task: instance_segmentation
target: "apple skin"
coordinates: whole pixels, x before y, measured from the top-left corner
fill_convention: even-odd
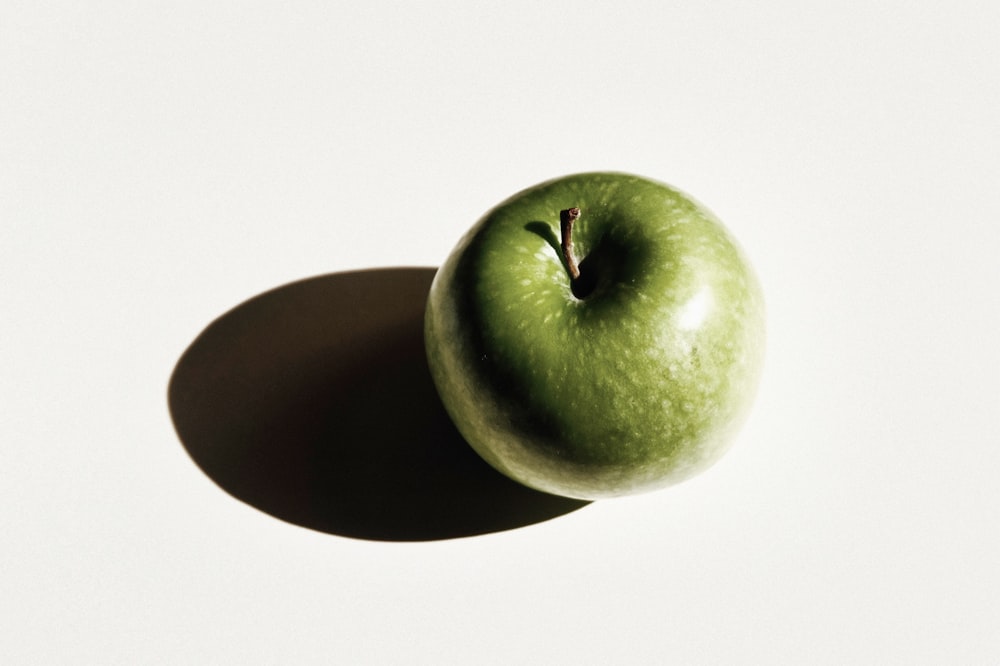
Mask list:
[[[685,480],[709,467],[727,451],[753,400],[761,370],[765,343],[764,302],[759,282],[737,242],[711,212],[685,194],[665,184],[629,174],[604,172],[565,176],[521,191],[489,211],[468,231],[438,271],[430,289],[425,319],[425,342],[430,371],[445,408],[465,439],[490,465],[523,484],[552,494],[591,500],[649,491]],[[577,286],[587,285],[583,299],[575,294],[560,245],[560,211],[574,207],[582,210],[571,234],[581,273]]]

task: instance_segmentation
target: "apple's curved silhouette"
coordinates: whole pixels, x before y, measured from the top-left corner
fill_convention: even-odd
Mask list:
[[[423,339],[423,316],[428,290],[436,270],[430,268],[391,268],[331,274],[292,283],[254,297],[212,322],[182,354],[169,381],[168,402],[175,428],[190,457],[220,487],[238,499],[280,519],[323,532],[373,540],[418,541],[476,535],[528,525],[578,509],[587,503],[546,494],[519,485],[492,469],[462,440],[440,403],[427,368]]]

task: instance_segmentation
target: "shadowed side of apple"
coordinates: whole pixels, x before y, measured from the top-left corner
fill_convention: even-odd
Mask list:
[[[436,270],[428,268],[400,268],[333,274],[287,285],[253,298],[217,319],[189,346],[176,365],[168,388],[169,406],[176,430],[191,458],[214,482],[234,497],[280,519],[312,529],[357,538],[407,541],[452,538],[512,529],[556,517],[584,506],[586,502],[535,491],[496,472],[466,444],[442,407],[430,376],[424,349],[423,322],[428,291]]]

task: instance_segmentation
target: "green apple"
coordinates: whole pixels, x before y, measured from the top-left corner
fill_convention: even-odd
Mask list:
[[[438,271],[431,286],[425,318],[426,349],[431,373],[445,408],[468,443],[494,468],[532,488],[573,498],[597,499],[653,490],[687,479],[714,463],[729,447],[755,395],[764,351],[764,303],[759,283],[741,248],[714,215],[690,197],[666,184],[623,173],[585,173],[551,180],[522,191],[493,208],[470,229]]]

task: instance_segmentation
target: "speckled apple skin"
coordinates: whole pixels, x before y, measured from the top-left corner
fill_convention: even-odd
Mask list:
[[[764,304],[760,284],[739,246],[715,216],[687,195],[663,183],[623,173],[586,173],[555,179],[520,192],[488,212],[466,234],[437,273],[430,291],[424,325],[429,368],[445,408],[466,440],[492,466],[521,483],[546,492],[580,499],[597,499],[654,490],[688,479],[716,462],[728,448],[755,395],[764,351]],[[575,296],[559,247],[559,212],[574,206],[582,210],[573,232],[573,244],[584,274],[597,284],[583,300]]]

